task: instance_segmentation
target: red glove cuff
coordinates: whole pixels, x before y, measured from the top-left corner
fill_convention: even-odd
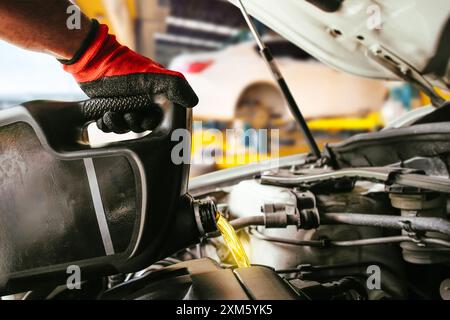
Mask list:
[[[145,73],[164,74],[176,76],[184,79],[184,76],[180,73],[166,69],[161,65],[150,59],[142,56],[117,42],[115,35],[109,34],[109,30],[107,25],[101,24],[98,29],[94,38],[86,50],[75,63],[63,66],[64,70],[72,74],[78,83],[84,83],[98,80],[105,77],[123,76],[133,74]]]

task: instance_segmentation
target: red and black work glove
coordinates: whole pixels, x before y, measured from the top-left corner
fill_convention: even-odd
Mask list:
[[[82,89],[91,99],[85,105],[83,110],[85,118],[89,120],[95,120],[100,130],[107,132],[124,133],[129,131],[140,132],[154,129],[160,122],[162,118],[162,110],[155,105],[154,98],[158,95],[164,95],[170,102],[186,107],[194,107],[198,102],[198,98],[182,74],[168,69],[148,58],[142,56],[117,42],[115,36],[108,33],[108,27],[93,20],[91,31],[74,57],[70,60],[60,60],[66,71],[72,74]]]

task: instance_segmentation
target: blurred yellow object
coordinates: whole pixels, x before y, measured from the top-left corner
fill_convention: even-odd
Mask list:
[[[308,121],[308,125],[311,130],[322,131],[371,131],[376,130],[384,125],[382,118],[379,112],[374,112],[364,117],[356,117],[334,118],[326,118]]]
[[[287,138],[291,138],[293,142],[288,145],[280,145],[275,154],[264,153],[254,148],[244,146],[238,137],[238,139],[227,137],[224,132],[216,129],[210,130],[205,130],[194,130],[192,142],[192,154],[195,159],[194,163],[200,159],[216,165],[217,169],[224,169],[233,167],[262,161],[276,157],[281,157],[301,153],[308,152],[309,148],[300,134],[296,132],[289,134],[282,132],[280,136]],[[355,131],[356,132],[368,132],[376,130],[384,125],[381,115],[377,112],[373,112],[364,117],[333,118],[329,118],[313,120],[308,122],[309,127],[314,131],[319,131],[327,133],[326,136],[321,136],[315,138],[321,148],[325,143],[341,141],[344,138],[342,133]]]
[[[112,23],[104,4],[105,0],[75,0],[76,4],[80,7],[81,11],[91,18],[95,18],[101,23],[107,24],[110,29],[111,33],[115,34],[117,31]],[[123,0],[126,2],[129,13],[133,20],[136,16],[136,9],[134,0]]]
[[[216,163],[218,169],[223,169],[230,168],[242,165],[253,163],[255,163],[269,159],[271,156],[267,154],[261,154],[253,152],[247,150],[247,151],[240,153],[233,154],[230,156],[225,158],[224,161]]]
[[[224,133],[219,130],[213,129],[215,130],[194,130],[192,138],[192,146],[191,151],[193,156],[202,156],[204,161],[213,161],[219,169],[223,169],[261,161],[269,159],[271,156],[265,153],[252,151],[251,148],[236,143],[236,140],[230,139]],[[212,159],[205,159],[206,155],[204,154],[210,154]],[[275,156],[279,156],[278,152]]]
[[[96,19],[101,23],[107,24],[112,32],[114,32],[113,27],[110,22],[105,8],[103,4],[103,0],[77,0],[76,3],[79,6],[83,13],[84,13],[91,18],[95,18]]]
[[[439,88],[435,88],[435,89],[441,97],[442,97],[447,100],[450,100],[450,91],[446,91]],[[423,106],[431,104],[430,98],[422,92],[420,92],[421,104]]]

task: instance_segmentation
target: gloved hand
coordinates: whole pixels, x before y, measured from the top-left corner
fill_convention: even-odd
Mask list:
[[[108,33],[108,27],[93,20],[92,29],[79,50],[71,60],[60,60],[66,71],[72,74],[84,92],[92,99],[85,111],[85,117],[91,120],[96,120],[98,128],[106,132],[124,133],[129,131],[140,132],[153,129],[160,121],[162,117],[161,109],[155,106],[154,99],[155,95],[164,95],[171,102],[187,107],[194,107],[198,102],[198,98],[182,74],[168,69],[148,58],[141,56],[127,47],[119,44],[114,36]]]

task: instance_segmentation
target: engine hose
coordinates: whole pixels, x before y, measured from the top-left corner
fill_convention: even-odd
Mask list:
[[[322,247],[322,248],[329,247],[352,247],[374,245],[390,244],[404,242],[416,242],[416,240],[406,236],[402,236],[384,237],[363,239],[342,241],[318,240],[298,240],[268,236],[254,229],[251,229],[250,234],[261,240],[279,243],[299,246]],[[438,245],[445,247],[450,248],[450,241],[434,238],[420,238],[420,243]]]
[[[345,247],[364,246],[373,245],[388,244],[404,242],[416,242],[418,241],[407,236],[394,236],[392,237],[386,237],[363,239],[358,240],[340,241],[330,241],[330,247]],[[439,245],[445,247],[450,248],[450,242],[442,239],[434,238],[420,238],[418,242],[425,244]]]
[[[352,213],[321,213],[321,224],[344,224],[362,226],[369,226],[396,229],[410,231],[435,231],[450,236],[450,222],[442,218],[424,217],[407,217],[387,215],[379,215]],[[230,221],[230,224],[237,230],[252,226],[266,226],[266,219],[264,215],[254,215],[240,218]],[[348,242],[335,245],[335,246],[364,245],[376,244],[402,242],[405,241],[412,241],[411,238],[388,237],[386,238],[355,240],[354,241],[366,241],[359,244],[356,242],[356,245]],[[438,239],[422,239],[430,244],[436,244],[448,247],[449,241]],[[287,225],[297,225],[296,220],[288,215]],[[208,238],[213,238],[221,235],[217,232],[213,232],[208,234]],[[324,244],[316,243],[311,246],[322,246]],[[289,241],[294,241],[296,240],[283,239]]]
[[[385,215],[377,215],[353,213],[321,213],[321,224],[342,224],[362,226],[369,226],[404,230],[413,232],[416,231],[435,231],[450,236],[450,222],[442,218],[424,217],[409,217]]]
[[[254,215],[256,216],[251,216],[239,218],[234,220],[230,221],[230,224],[237,230],[242,229],[249,226],[265,226],[265,221],[266,223],[265,217],[262,215]]]
[[[247,227],[254,226],[263,226],[268,227],[272,227],[269,225],[267,225],[266,215],[254,215],[252,216],[242,217],[237,219],[231,220],[230,223],[236,231]],[[297,221],[295,217],[280,212],[279,215],[285,217],[286,224],[284,227],[288,225],[297,225]],[[216,231],[217,232],[212,232],[207,234],[207,238],[212,238],[220,236],[220,233]]]

